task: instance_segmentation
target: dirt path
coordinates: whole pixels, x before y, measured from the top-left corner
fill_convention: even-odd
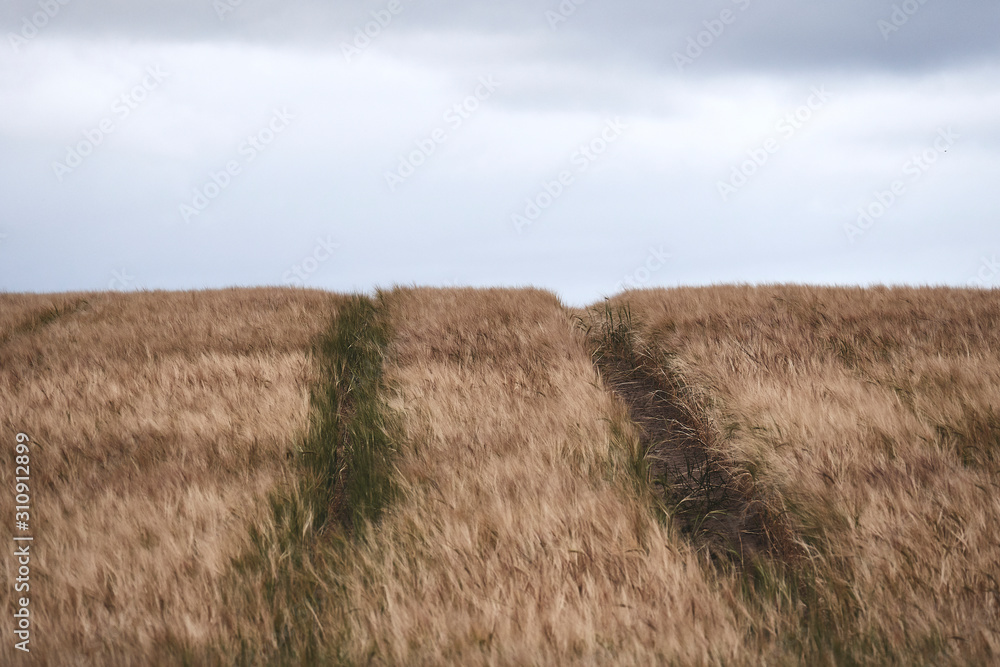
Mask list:
[[[696,542],[708,544],[714,557],[732,558],[742,563],[749,556],[766,555],[786,558],[796,554],[787,526],[758,497],[748,473],[743,474],[724,463],[711,442],[712,435],[703,423],[684,406],[677,386],[662,370],[632,365],[621,358],[605,358],[598,365],[605,386],[624,401],[634,422],[639,426],[643,447],[647,453],[650,479],[681,531]]]
[[[728,559],[744,565],[748,557],[767,556],[790,560],[799,556],[800,552],[784,519],[770,508],[755,485],[750,474],[727,460],[718,447],[714,430],[685,397],[681,380],[670,373],[667,360],[659,358],[639,343],[632,327],[630,311],[625,307],[616,312],[595,310],[580,322],[586,323],[588,345],[605,387],[619,397],[628,408],[631,419],[639,428],[642,447],[645,452],[650,482],[675,526],[698,546],[708,546],[713,558]]]

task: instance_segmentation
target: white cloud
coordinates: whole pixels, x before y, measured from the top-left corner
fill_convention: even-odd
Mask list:
[[[274,40],[99,40],[53,31],[15,59],[0,59],[0,202],[5,240],[2,284],[11,289],[103,289],[110,271],[128,265],[150,288],[274,282],[321,237],[333,234],[343,250],[311,278],[312,284],[334,288],[443,280],[549,285],[579,302],[609,290],[655,245],[668,244],[674,261],[658,271],[650,284],[728,280],[906,280],[963,281],[981,254],[1000,248],[999,202],[993,182],[1000,157],[1000,86],[996,63],[972,63],[920,73],[798,68],[792,71],[707,68],[696,76],[680,75],[671,64],[634,66],[602,40],[549,53],[548,30],[477,32],[469,27],[421,31],[405,14],[360,57],[347,63],[335,38],[324,46]],[[942,127],[953,127],[962,139],[853,250],[846,245],[842,226]],[[508,219],[610,117],[625,118],[629,130],[521,237]],[[264,127],[275,108],[289,108],[297,118],[190,227],[182,225],[176,208],[232,158],[247,135]],[[115,100],[142,80],[147,66],[160,66],[171,75],[61,184],[50,164],[108,113]],[[383,176],[417,142],[445,123],[444,112],[470,95],[485,74],[502,83],[395,193],[388,190]],[[817,85],[832,95],[727,202],[720,199],[716,184],[777,131],[780,120],[806,103]],[[950,245],[941,262],[914,269],[910,256],[932,257],[944,237]],[[48,273],[28,270],[38,256],[47,257]],[[587,33],[567,27],[562,46]],[[574,49],[589,49],[590,57],[573,60]]]

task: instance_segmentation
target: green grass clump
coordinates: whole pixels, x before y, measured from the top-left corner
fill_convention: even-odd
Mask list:
[[[320,381],[312,388],[310,428],[294,456],[298,482],[284,493],[273,493],[270,499],[270,521],[250,529],[250,547],[234,564],[232,601],[246,608],[249,625],[237,629],[229,646],[217,650],[210,661],[225,664],[343,664],[347,623],[336,621],[344,616],[335,569],[353,540],[363,537],[366,526],[377,520],[395,494],[392,473],[394,423],[383,401],[383,363],[391,332],[383,313],[381,293],[377,300],[357,295],[341,306],[328,331],[314,344],[313,357],[320,370]]]
[[[394,494],[391,475],[393,450],[390,434],[392,430],[380,398],[383,387],[382,369],[385,349],[390,337],[389,327],[375,302],[365,297],[354,297],[340,312],[334,325],[318,343],[316,351],[325,382],[313,391],[312,402],[315,407],[313,428],[303,448],[302,462],[318,487],[312,490],[317,500],[325,500],[327,511],[316,518],[324,526],[335,519],[347,530],[361,530],[367,521],[376,521]]]
[[[627,303],[613,309],[610,302],[605,300],[603,312],[593,309],[591,321],[587,322],[582,318],[578,318],[578,323],[591,345],[593,361],[597,364],[608,360],[619,359],[636,365],[639,361],[639,353],[637,349],[636,330],[634,326],[630,307]]]

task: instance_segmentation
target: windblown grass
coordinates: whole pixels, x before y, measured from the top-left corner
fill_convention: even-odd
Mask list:
[[[319,373],[311,392],[310,428],[298,447],[296,459],[297,482],[270,493],[271,514],[250,527],[252,545],[235,561],[229,588],[239,607],[254,611],[236,628],[234,640],[223,639],[213,659],[223,665],[235,654],[237,664],[330,664],[343,662],[347,634],[341,576],[346,555],[353,547],[353,540],[363,538],[395,494],[392,473],[393,446],[391,413],[384,407],[383,359],[390,331],[380,305],[365,297],[353,297],[342,304],[329,327],[313,347],[313,357]]]
[[[657,505],[679,530],[709,550],[713,558],[729,559],[744,567],[748,566],[747,560],[762,556],[791,560],[801,556],[801,551],[782,516],[753,484],[752,476],[731,461],[717,444],[717,434],[679,375],[673,371],[670,355],[646,343],[627,303],[614,308],[607,301],[602,308],[593,308],[578,320],[584,331],[595,364],[606,386],[626,404],[640,434],[643,467],[636,467],[636,474],[657,489]]]
[[[624,409],[599,384],[587,350],[570,317],[550,293],[531,290],[398,290],[388,296],[389,314],[396,330],[386,372],[393,411],[401,417],[403,433],[397,460],[399,499],[344,561],[340,580],[347,600],[349,636],[344,657],[358,663],[412,664],[720,663],[738,660],[742,629],[725,592],[713,586],[694,549],[659,523],[631,470],[637,441]]]
[[[997,660],[1000,649],[1000,545],[996,528],[1000,523],[997,458],[1000,404],[1000,296],[997,292],[941,289],[831,289],[779,286],[763,288],[728,287],[630,292],[618,298],[642,319],[641,336],[671,358],[673,368],[695,392],[722,439],[718,446],[782,501],[807,549],[809,568],[798,574],[817,602],[801,609],[802,619],[822,611],[817,623],[797,624],[795,614],[772,616],[775,630],[808,662],[883,664],[986,664]]]
[[[0,295],[0,422],[8,436],[23,430],[32,436],[37,559],[32,562],[37,664],[448,664],[481,665],[562,664],[992,664],[1000,653],[1000,479],[1000,299],[996,292],[917,289],[829,289],[779,286],[659,290],[625,293],[590,314],[565,310],[551,293],[535,290],[396,289],[371,299],[283,289],[174,294]],[[753,513],[785,526],[778,542],[750,553],[725,543]],[[652,434],[698,455],[668,472]],[[0,568],[0,604],[11,606],[11,560]],[[12,496],[0,496],[0,515],[12,516]],[[0,648],[0,662],[15,664],[10,642]],[[0,485],[10,486],[13,466],[0,469]],[[573,318],[594,323],[588,335]]]
[[[33,440],[31,468],[33,551],[31,566],[32,664],[71,665],[159,664],[182,659],[223,634],[247,611],[224,604],[222,583],[230,562],[247,544],[247,524],[264,513],[268,491],[287,480],[286,460],[297,434],[306,430],[313,369],[307,357],[310,340],[320,333],[334,306],[331,295],[312,291],[228,290],[215,292],[57,295],[0,295],[0,406],[0,426],[8,443],[22,430]],[[14,593],[12,558],[0,558],[0,606],[9,611]],[[0,514],[8,531],[13,519],[13,493],[0,494]],[[14,665],[24,656],[7,640],[0,647],[0,663]],[[10,458],[0,469],[0,486],[13,490],[14,467]]]

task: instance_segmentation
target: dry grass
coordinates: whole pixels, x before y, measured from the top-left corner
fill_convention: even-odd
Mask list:
[[[728,287],[627,293],[620,298],[644,324],[638,327],[645,340],[672,358],[670,370],[695,389],[724,439],[718,448],[753,472],[757,483],[776,492],[810,549],[810,585],[818,589],[826,630],[803,650],[841,661],[912,664],[985,664],[999,659],[1000,543],[1000,479],[1000,295],[996,292],[937,289],[827,289],[779,286],[770,288]]]
[[[592,361],[593,346],[554,296],[544,291],[399,289],[371,301],[303,291],[265,290],[185,294],[0,296],[0,394],[4,431],[32,434],[38,588],[32,590],[40,664],[606,664],[989,664],[1000,653],[1000,494],[1000,300],[996,292],[779,287],[660,290],[626,293],[609,304],[632,307],[628,333],[645,352],[643,378],[606,366],[656,400],[610,391]],[[765,548],[730,561],[665,515],[649,475],[672,443],[693,443],[737,481],[739,492],[785,524],[794,550]],[[4,559],[1,601],[10,606],[12,561]],[[650,432],[663,434],[661,449],[647,456]],[[12,465],[0,469],[0,484],[11,487]],[[0,515],[12,516],[11,498],[0,496]],[[724,512],[745,514],[748,504],[719,506]],[[0,648],[0,662],[11,662],[11,643]]]
[[[592,307],[579,321],[604,385],[625,403],[638,430],[645,466],[635,474],[650,482],[662,511],[676,528],[721,564],[732,564],[743,569],[752,568],[762,557],[790,564],[804,554],[782,513],[772,510],[773,503],[745,470],[720,448],[718,432],[694,398],[684,379],[672,370],[671,358],[654,344],[646,343],[636,327],[628,303],[615,309],[607,302],[603,308]]]
[[[32,334],[57,318],[75,312],[87,305],[86,295],[78,294],[44,295],[16,294],[2,294],[3,307],[0,311],[0,346],[14,338]]]
[[[221,603],[221,576],[247,539],[246,522],[259,515],[268,490],[286,479],[285,456],[306,424],[309,385],[315,377],[307,356],[310,340],[325,326],[332,311],[331,295],[317,292],[274,290],[233,290],[203,293],[94,294],[49,296],[0,295],[0,329],[5,341],[0,347],[0,424],[11,448],[15,432],[25,431],[32,437],[33,550],[31,592],[33,619],[33,664],[150,664],[192,652],[224,633],[242,611]],[[0,572],[0,605],[11,609],[13,564],[5,557]],[[13,491],[0,495],[0,512],[8,525],[13,516]],[[13,463],[0,467],[0,487],[13,490]],[[12,640],[0,644],[0,663],[16,664]]]
[[[391,314],[398,331],[387,378],[395,391],[390,405],[402,418],[406,437],[397,462],[401,499],[346,561],[343,581],[351,622],[347,654],[353,661],[398,664],[450,664],[659,663],[675,661],[685,664],[731,661],[739,654],[741,638],[733,612],[702,572],[693,549],[668,534],[650,510],[648,497],[636,492],[627,462],[631,453],[610,438],[609,418],[623,419],[624,410],[599,385],[587,351],[570,318],[551,294],[537,291],[403,290],[390,296]]]

